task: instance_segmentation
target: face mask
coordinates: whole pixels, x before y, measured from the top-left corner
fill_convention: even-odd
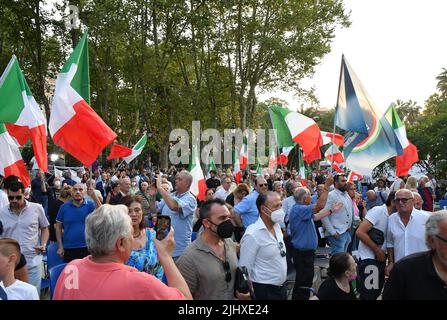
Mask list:
[[[285,217],[285,214],[282,208],[279,208],[281,209],[276,210],[271,213],[270,217],[272,221],[272,222],[277,223],[283,222]]]
[[[233,233],[234,229],[234,227],[230,219],[223,222],[218,225],[215,224],[209,220],[207,220],[211,223],[217,226],[217,232],[215,232],[219,237],[223,239],[231,237]]]
[[[357,274],[358,273],[355,272],[351,273],[350,280],[351,281],[353,281],[357,279]]]

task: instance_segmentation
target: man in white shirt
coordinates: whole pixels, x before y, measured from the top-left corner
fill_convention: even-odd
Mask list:
[[[359,240],[358,256],[359,254],[358,269],[359,278],[358,285],[358,289],[361,300],[375,300],[380,296],[384,283],[385,278],[386,256],[386,245],[385,241],[387,232],[389,215],[396,211],[394,201],[395,192],[391,192],[388,197],[385,204],[381,206],[377,206],[368,211],[365,217],[355,233]],[[382,238],[378,237],[380,234]]]
[[[25,282],[15,279],[14,275],[14,271],[20,260],[21,255],[20,251],[20,247],[17,241],[12,239],[0,239],[0,300],[39,300],[39,296],[36,287]]]
[[[225,201],[227,197],[230,193],[231,179],[227,177],[223,179],[221,183],[221,188],[220,188],[215,192],[214,197],[222,200]]]
[[[388,258],[389,262],[386,270],[386,274],[389,275],[395,263],[404,257],[414,253],[430,250],[425,243],[425,224],[430,215],[415,209],[414,206],[414,197],[412,192],[407,189],[402,189],[396,192],[394,201],[397,212],[391,215],[388,221],[387,236],[386,240],[387,244]]]
[[[286,287],[283,285],[287,277],[287,273],[286,250],[279,222],[284,220],[284,212],[282,209],[281,197],[275,192],[268,192],[265,194],[260,194],[256,200],[256,204],[260,214],[258,220],[247,228],[241,242],[239,266],[241,267],[245,266],[248,270],[250,278],[253,284],[255,299],[266,300],[286,300]]]

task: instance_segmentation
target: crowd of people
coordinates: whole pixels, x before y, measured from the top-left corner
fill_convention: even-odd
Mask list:
[[[291,272],[295,272],[292,300],[447,299],[447,210],[435,211],[435,200],[442,198],[434,177],[400,177],[392,184],[384,177],[377,177],[374,184],[367,180],[348,182],[345,174],[333,175],[316,169],[303,178],[294,170],[278,170],[272,174],[259,175],[255,170],[246,170],[242,183],[236,183],[232,170],[211,170],[204,201],[199,201],[190,191],[194,179],[188,171],[173,167],[168,170],[98,169],[91,173],[86,169],[78,171],[75,177],[67,170],[62,177],[37,172],[28,191],[15,175],[3,179],[0,194],[0,299],[40,299],[43,258],[49,243],[57,244],[57,253],[66,265],[57,282],[52,299],[159,299],[284,300],[288,298],[286,282]],[[315,288],[315,258],[320,248],[329,248],[328,277]],[[171,229],[160,237],[157,232],[161,217],[169,217]],[[78,283],[73,284],[73,272]]]

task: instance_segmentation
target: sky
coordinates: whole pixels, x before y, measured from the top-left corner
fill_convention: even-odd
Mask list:
[[[350,27],[337,30],[332,45],[331,52],[325,56],[316,68],[315,74],[312,78],[303,80],[307,87],[315,87],[316,95],[320,102],[319,106],[326,108],[331,108],[335,106],[337,95],[341,57],[344,53],[347,60],[368,92],[370,97],[380,109],[386,109],[390,103],[398,100],[414,100],[422,107],[426,99],[436,91],[436,76],[442,72],[442,68],[447,68],[447,43],[446,39],[447,21],[445,17],[447,10],[447,0],[344,0],[346,9],[351,11],[350,19],[352,23]],[[289,103],[289,108],[296,110],[301,104],[292,93],[278,92],[268,92],[259,95],[259,100],[263,101],[270,97],[280,97]],[[311,105],[304,103],[305,108]]]

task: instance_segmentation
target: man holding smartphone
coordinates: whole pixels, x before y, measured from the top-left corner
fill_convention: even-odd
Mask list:
[[[157,174],[156,187],[162,197],[162,201],[158,204],[157,211],[158,212],[171,218],[171,225],[175,231],[174,235],[176,246],[173,255],[174,260],[177,259],[191,242],[192,228],[192,219],[197,207],[197,201],[194,195],[189,192],[193,178],[189,172],[185,171],[182,171],[176,175],[176,192],[170,193],[162,187],[162,178],[161,174]],[[151,211],[155,209],[155,203],[151,202]],[[151,196],[155,197],[155,191],[152,187],[151,192]]]

